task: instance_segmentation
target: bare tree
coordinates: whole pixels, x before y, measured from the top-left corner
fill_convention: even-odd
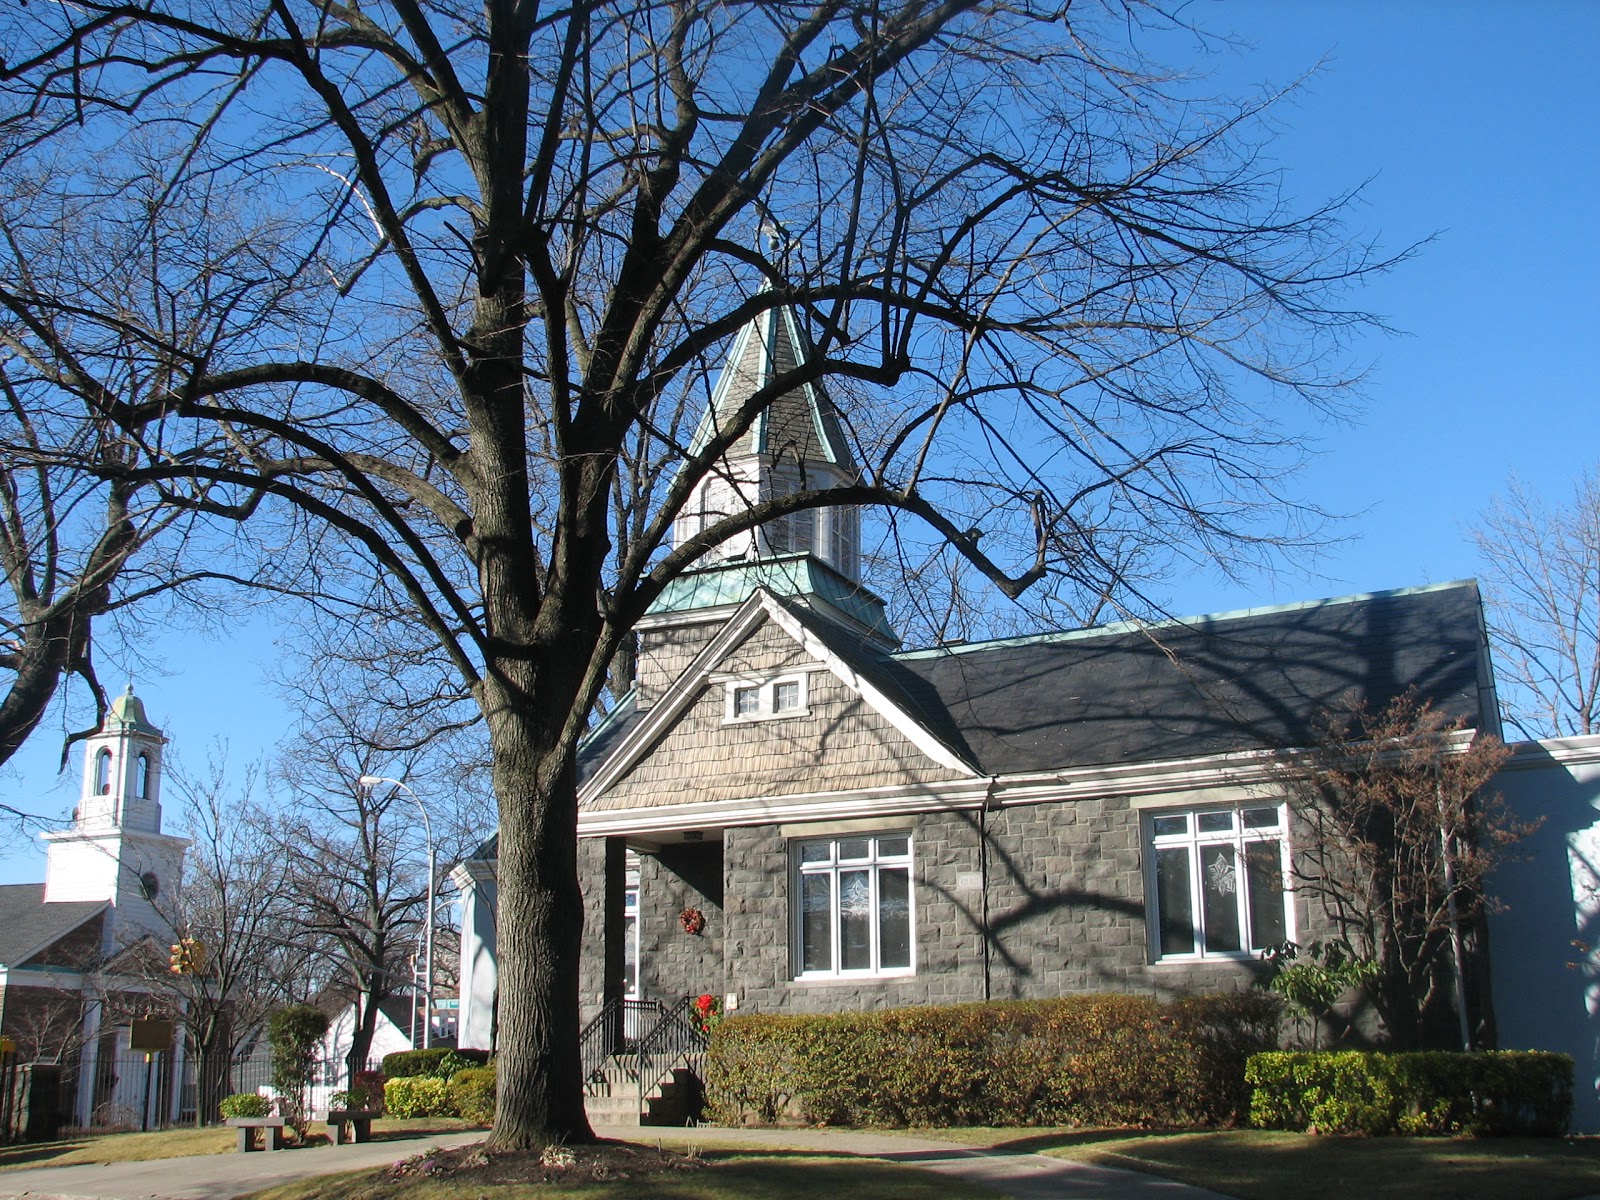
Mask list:
[[[411,674],[406,692],[469,702],[486,723],[499,816],[499,1146],[588,1138],[577,1046],[576,746],[636,621],[672,578],[714,545],[806,508],[860,504],[926,530],[1003,594],[1114,595],[1129,535],[1228,565],[1302,534],[1282,481],[1299,456],[1286,400],[1324,405],[1348,379],[1328,356],[1364,316],[1339,304],[1338,289],[1383,264],[1340,232],[1337,203],[1295,215],[1254,153],[1256,104],[1204,104],[1140,56],[1145,28],[1177,24],[1159,5],[1130,0],[1064,6],[936,0],[799,7],[609,3],[545,9],[527,0],[493,0],[471,11],[432,0],[385,0],[361,6],[305,0],[87,0],[0,14],[9,169],[40,174],[92,230],[118,221],[158,244],[167,210],[126,198],[204,193],[271,216],[285,277],[312,289],[291,322],[274,304],[247,305],[222,353],[172,343],[142,315],[82,298],[72,279],[37,267],[53,228],[35,231],[15,213],[0,276],[23,281],[0,297],[40,361],[72,360],[91,380],[110,367],[94,344],[160,346],[185,368],[171,386],[137,394],[77,386],[81,424],[127,437],[148,460],[133,474],[198,512],[277,523],[278,541],[315,550],[318,609],[345,619],[351,641],[397,647]],[[853,432],[860,477],[759,500],[669,544],[683,501],[776,397],[826,381]],[[750,397],[701,443],[683,436],[735,331],[780,304],[802,315],[815,352]],[[182,146],[155,159],[127,151],[158,135]]]
[[[1505,492],[1482,513],[1471,535],[1482,559],[1491,637],[1501,665],[1500,677],[1510,685],[1501,697],[1508,721],[1529,737],[1586,735],[1600,731],[1600,475],[1588,471],[1574,484],[1568,505],[1553,508],[1513,476]]]
[[[7,585],[0,592],[0,672],[10,673],[0,703],[0,763],[10,758],[39,724],[65,678],[80,678],[95,703],[95,721],[62,747],[100,728],[107,704],[92,658],[93,630],[108,615],[138,622],[137,611],[166,622],[217,602],[200,585],[223,577],[202,562],[238,533],[209,529],[208,481],[177,469],[181,461],[142,417],[126,426],[108,418],[111,407],[142,408],[186,387],[207,364],[225,360],[245,322],[285,315],[299,284],[274,256],[271,224],[241,220],[202,188],[173,190],[150,172],[113,220],[88,219],[85,196],[51,188],[58,173],[44,165],[37,174],[16,168],[0,173],[0,241],[12,251],[0,290],[0,564]],[[46,308],[23,303],[38,272],[71,301]],[[270,584],[283,556],[256,555],[249,582]],[[80,310],[98,314],[94,323],[79,320]],[[130,325],[142,336],[122,336]]]
[[[1412,696],[1401,696],[1379,711],[1364,708],[1334,715],[1307,759],[1285,773],[1284,783],[1296,816],[1308,833],[1298,839],[1290,870],[1295,890],[1321,908],[1337,930],[1339,945],[1359,958],[1376,964],[1376,978],[1367,986],[1387,1035],[1398,1049],[1432,1045],[1462,1048],[1461,1040],[1471,1040],[1471,947],[1480,944],[1482,916],[1493,906],[1486,879],[1511,846],[1533,828],[1513,817],[1496,794],[1486,790],[1508,753],[1498,740],[1466,729]],[[1458,1040],[1457,1025],[1470,1036]]]
[[[180,1003],[175,1006],[186,1036],[190,1056],[199,1062],[199,1111],[212,1117],[229,1087],[229,1067],[241,1048],[259,1037],[268,1013],[277,1006],[303,999],[315,945],[304,940],[290,918],[288,889],[283,860],[254,792],[258,771],[252,767],[236,780],[229,779],[224,752],[210,758],[205,774],[191,778],[174,769],[167,776],[185,805],[180,826],[191,840],[171,926],[174,953],[161,966],[161,981]]]

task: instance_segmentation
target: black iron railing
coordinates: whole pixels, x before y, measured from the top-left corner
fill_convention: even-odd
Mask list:
[[[607,1065],[613,1063],[635,1083],[640,1103],[667,1073],[683,1065],[699,1073],[708,1041],[692,997],[685,996],[670,1007],[657,1000],[611,1000],[580,1034],[581,1059],[586,1083],[597,1084],[605,1080]]]
[[[580,1035],[580,1053],[585,1082],[593,1082],[603,1078],[605,1065],[614,1057],[632,1050],[642,1035],[653,1028],[665,1010],[660,1001],[614,998],[606,1003],[599,1014],[586,1025]]]
[[[689,1067],[699,1074],[708,1039],[692,997],[685,996],[669,1009],[664,1009],[652,1028],[642,1033],[634,1049],[634,1075],[641,1103],[649,1091],[670,1071],[681,1065]]]

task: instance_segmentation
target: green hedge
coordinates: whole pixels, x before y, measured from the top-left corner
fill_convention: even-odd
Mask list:
[[[421,1050],[401,1051],[388,1054],[382,1060],[382,1073],[390,1079],[426,1076],[447,1080],[463,1068],[483,1066],[489,1059],[488,1051],[450,1048],[430,1048]]]
[[[222,1098],[219,1104],[219,1112],[224,1119],[238,1118],[257,1118],[269,1116],[272,1104],[268,1098],[256,1093],[235,1093]]]
[[[457,1072],[449,1082],[449,1095],[458,1116],[473,1123],[486,1126],[492,1125],[495,1113],[497,1076],[494,1063],[486,1066],[467,1068]]]
[[[1168,1004],[1137,996],[1079,996],[1054,1000],[916,1007],[818,1016],[745,1016],[726,1019],[712,1033],[708,1057],[707,1098],[715,1117],[724,1123],[773,1122],[786,1118],[833,1125],[1209,1125],[1242,1121],[1249,1101],[1243,1066],[1249,1055],[1276,1044],[1277,999],[1259,992],[1182,999]]]
[[[1566,1131],[1573,1103],[1573,1064],[1570,1056],[1540,1052],[1499,1051],[1495,1052],[1421,1052],[1388,1054],[1352,1052],[1261,1053],[1249,1059],[1245,1076],[1254,1089],[1249,1113],[1253,1125],[1328,1133],[1399,1134],[1418,1136],[1483,1135],[1556,1136]]]
[[[385,1111],[389,1116],[402,1119],[437,1116],[456,1116],[456,1111],[451,1099],[449,1081],[429,1076],[404,1076],[389,1079],[385,1085],[384,1100]]]

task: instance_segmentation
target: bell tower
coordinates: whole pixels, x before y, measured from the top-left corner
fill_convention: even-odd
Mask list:
[[[171,930],[170,905],[179,882],[187,840],[162,833],[160,796],[164,734],[147,719],[143,704],[131,686],[113,702],[100,729],[85,740],[80,798],[70,828],[41,835],[48,847],[44,903],[72,901],[110,901],[115,915],[107,924],[109,954],[148,933],[162,940]]]
[[[675,546],[721,519],[757,503],[800,491],[842,486],[855,482],[860,474],[842,430],[839,414],[820,382],[803,382],[771,400],[728,447],[718,464],[696,486],[674,524]],[[792,306],[775,305],[746,324],[735,337],[708,406],[691,445],[691,452],[700,453],[722,429],[734,428],[742,410],[759,391],[804,371],[813,351]],[[798,511],[772,520],[743,536],[726,541],[708,552],[709,561],[749,561],[793,554],[811,554],[850,582],[859,583],[860,512],[853,504]]]

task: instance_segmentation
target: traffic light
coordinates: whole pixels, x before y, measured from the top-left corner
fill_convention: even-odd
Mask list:
[[[201,974],[205,968],[205,948],[203,942],[194,938],[183,938],[170,946],[169,970],[175,974]]]

